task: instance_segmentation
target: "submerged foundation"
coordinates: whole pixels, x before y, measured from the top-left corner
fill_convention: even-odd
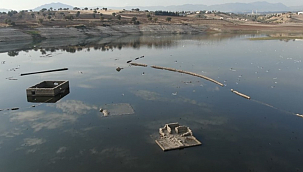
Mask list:
[[[160,138],[154,141],[160,146],[160,147],[163,151],[167,151],[171,150],[180,149],[188,147],[198,146],[202,144],[201,142],[196,139],[193,135],[192,131],[188,128],[190,127],[182,126],[181,126],[177,123],[171,123],[167,124],[162,128],[159,129]]]

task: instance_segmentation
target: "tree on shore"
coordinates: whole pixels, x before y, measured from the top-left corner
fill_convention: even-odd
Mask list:
[[[132,23],[133,21],[133,23],[137,21],[137,17],[133,17],[131,20]]]
[[[19,52],[17,51],[9,51],[8,54],[8,56],[15,57],[13,56],[18,56]]]
[[[10,17],[14,16],[12,15],[19,13],[16,11],[12,10],[10,11],[6,14]]]
[[[80,11],[77,11],[76,16],[77,17],[81,16],[80,15]]]
[[[68,15],[70,16],[65,16],[65,19],[69,20],[73,20],[74,19],[73,15]]]
[[[118,15],[116,16],[118,20],[121,20],[122,16],[121,18],[121,15]]]
[[[137,17],[133,17],[130,22],[131,23],[136,24],[137,25],[141,23],[137,20]]]
[[[155,23],[158,21],[158,18],[156,17],[153,19]]]
[[[14,22],[9,19],[5,19],[5,23],[12,26],[15,26],[15,22]]]
[[[42,24],[43,23],[43,19],[40,18],[38,21],[38,23]]]
[[[171,17],[167,17],[166,20],[168,22],[170,22],[172,18]]]
[[[48,10],[46,8],[42,8],[40,11],[43,12]]]

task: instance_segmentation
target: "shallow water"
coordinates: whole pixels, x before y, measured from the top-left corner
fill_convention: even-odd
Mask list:
[[[255,35],[221,35],[175,36],[152,36],[119,38],[111,40],[98,40],[91,44],[85,44],[81,46],[59,46],[52,48],[51,43],[39,45],[45,49],[36,51],[27,46],[26,51],[0,53],[0,98],[0,138],[0,171],[10,172],[25,171],[165,171],[303,171],[301,160],[303,157],[302,118],[295,116],[296,113],[303,113],[301,102],[303,81],[302,76],[303,41],[251,41],[247,39]],[[191,128],[196,138],[202,142],[202,146],[167,152],[163,152],[154,140],[159,137],[157,129],[171,122],[178,122]],[[28,103],[25,89],[44,80],[70,80],[70,93],[56,103]],[[112,105],[129,103],[135,112],[125,115],[115,115],[104,117],[99,109]],[[163,66],[188,71],[207,76],[225,84],[225,88],[197,77],[163,70],[151,69],[150,65]],[[26,76],[20,76],[21,73],[61,68],[70,68],[66,71]],[[253,99],[247,100],[231,92],[230,88],[248,95]],[[149,65],[147,67],[128,66],[128,60]],[[15,107],[21,108],[16,111],[6,110]],[[117,67],[124,68],[119,72],[115,71]],[[145,58],[134,59],[141,56]]]

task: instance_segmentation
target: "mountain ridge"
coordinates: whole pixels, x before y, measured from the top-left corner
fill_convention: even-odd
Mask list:
[[[42,5],[37,7],[32,10],[35,11],[39,11],[44,8],[48,9],[52,7],[53,9],[64,8],[69,8],[70,10],[73,9],[73,6],[65,4],[58,2],[54,2],[56,3],[51,3]]]
[[[209,10],[207,11],[213,10],[225,12],[245,13],[254,11],[263,12],[271,12],[294,11],[303,11],[303,5],[299,6],[287,6],[282,3],[271,3],[264,1],[255,1],[257,2],[247,3],[236,2],[234,3],[227,3],[214,5],[194,4],[173,5],[167,6],[136,6],[114,7],[108,7],[106,8],[113,9],[125,9],[130,10],[135,8],[139,8],[141,10],[145,10],[154,11],[158,10],[173,11],[192,11]],[[73,9],[74,6],[57,2],[55,3],[51,3],[42,5],[37,7],[32,10],[35,11],[39,11],[44,8],[49,9],[52,7],[53,9],[66,8]],[[88,7],[89,9],[92,8],[102,8],[105,6],[97,6],[93,7]],[[5,9],[0,9],[0,12],[6,12],[11,10]],[[83,8],[85,7],[81,7],[79,8]]]
[[[229,3],[214,5],[209,5],[209,6],[201,4],[186,4],[182,5],[162,6],[145,6],[147,7],[141,6],[136,7],[134,6],[120,7],[120,9],[122,8],[124,9],[139,8],[143,10],[145,10],[145,9],[154,11],[157,10],[178,11],[186,11],[213,10],[225,12],[251,12],[252,10],[262,12],[267,12],[284,11],[288,11],[292,9],[281,3],[269,3],[265,1],[255,1],[257,2],[249,3]],[[111,7],[111,8],[115,9],[119,9],[116,7]]]

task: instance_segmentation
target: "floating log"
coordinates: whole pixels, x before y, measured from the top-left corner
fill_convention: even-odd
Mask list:
[[[244,98],[249,99],[250,99],[250,97],[244,94],[239,92],[232,89],[231,88],[231,92],[232,92]]]
[[[184,73],[185,74],[194,76],[199,77],[201,78],[212,82],[223,87],[225,85],[215,80],[205,76],[201,75],[191,72],[180,70],[175,69],[171,68],[161,67],[153,65],[154,66],[150,66],[153,68],[158,69],[171,71],[180,73]]]
[[[164,68],[156,66],[152,65],[154,66],[151,66],[152,68],[159,69],[163,70]]]
[[[147,67],[147,65],[145,64],[134,63],[130,63],[131,65],[136,66]]]
[[[29,73],[24,73],[20,75],[22,76],[36,74],[44,73],[55,72],[61,71],[68,70],[68,68],[64,68],[60,69],[50,70],[35,72]]]
[[[295,115],[302,118],[303,118],[303,115],[297,114]]]

